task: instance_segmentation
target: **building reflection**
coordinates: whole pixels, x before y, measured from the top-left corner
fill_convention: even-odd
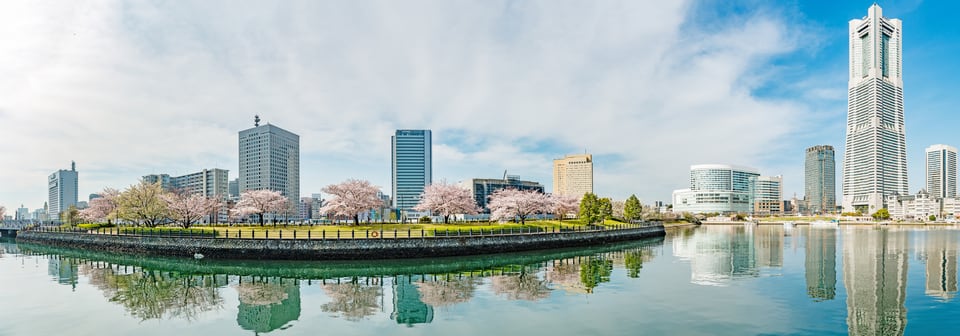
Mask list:
[[[300,284],[296,281],[272,277],[265,278],[245,277],[239,277],[240,283],[234,285],[239,297],[237,320],[238,325],[243,329],[260,333],[265,333],[280,329],[286,329],[291,326],[290,322],[298,320],[301,312]]]
[[[591,249],[558,251],[544,254],[533,253],[446,260],[447,264],[431,263],[420,265],[402,262],[384,265],[371,262],[328,263],[320,267],[310,263],[209,262],[168,258],[143,258],[92,253],[99,261],[82,253],[57,250],[46,255],[49,274],[56,282],[73,286],[88,284],[102,292],[107,301],[123,307],[129,315],[141,320],[179,319],[194,320],[204,314],[224,309],[224,294],[235,291],[238,298],[236,321],[239,328],[256,334],[269,333],[294,327],[301,315],[301,287],[316,286],[323,290],[326,300],[318,308],[332,317],[355,321],[388,316],[397,323],[411,327],[434,322],[437,307],[448,307],[470,301],[482,285],[488,285],[489,292],[507,300],[536,301],[546,299],[558,290],[587,295],[607,284],[618,269],[624,269],[628,278],[640,277],[643,264],[654,257],[654,246],[663,240],[616,244]],[[398,274],[391,277],[377,274]]]
[[[807,291],[808,296],[816,301],[834,300],[836,293],[836,285],[837,277],[836,260],[837,230],[834,228],[809,228],[805,244],[805,272]]]
[[[782,264],[782,230],[779,242],[771,236],[776,228],[772,226],[762,226],[758,227],[739,225],[724,225],[722,226],[703,226],[694,235],[679,237],[674,241],[673,248],[674,255],[681,259],[689,262],[691,266],[691,283],[702,285],[724,285],[732,279],[747,277],[754,277],[759,276],[757,242],[761,242],[763,261],[766,265],[775,264]],[[768,250],[774,248],[778,243],[780,251],[775,253]],[[762,236],[758,238],[754,237],[754,231],[762,231]]]
[[[79,265],[79,260],[74,258],[66,258],[58,256],[51,256],[48,260],[48,273],[58,284],[71,286],[75,290],[79,277],[78,278]]]
[[[905,306],[908,260],[908,233],[904,231],[897,231],[890,229],[870,229],[848,228],[843,235],[843,270],[844,284],[847,293],[848,331],[850,335],[903,335],[907,323]]]
[[[421,295],[416,284],[413,283],[413,276],[407,275],[399,275],[394,278],[393,287],[393,306],[394,310],[390,317],[400,324],[411,326],[415,324],[429,323],[433,321],[433,307],[424,303],[421,299]]]
[[[952,300],[956,295],[958,288],[958,247],[960,239],[956,231],[939,231],[934,234],[927,233],[922,250],[922,258],[925,262],[925,294],[945,302]]]

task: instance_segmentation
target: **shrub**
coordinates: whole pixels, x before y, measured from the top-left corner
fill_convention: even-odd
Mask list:
[[[77,227],[83,229],[89,229],[108,228],[114,227],[116,226],[112,224],[102,223],[86,223],[82,224],[78,224]]]
[[[419,224],[420,223],[431,223],[432,221],[430,217],[428,216],[423,216],[418,219]]]
[[[192,236],[213,237],[217,237],[219,234],[215,229],[208,229],[190,228],[186,229],[177,227],[155,227],[151,228],[137,227],[124,227],[117,230],[121,233],[126,234],[151,235],[161,235]]]

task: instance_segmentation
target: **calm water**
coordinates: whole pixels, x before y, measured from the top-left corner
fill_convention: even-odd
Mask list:
[[[960,335],[960,301],[957,297],[959,228],[934,229],[846,227],[838,229],[725,226],[711,226],[670,232],[666,238],[592,248],[466,258],[408,261],[354,262],[224,262],[137,257],[37,247],[0,240],[0,335],[150,335],[307,334],[550,335],[676,335],[757,334]]]

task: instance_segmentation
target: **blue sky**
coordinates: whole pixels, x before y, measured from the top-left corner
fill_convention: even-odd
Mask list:
[[[428,128],[434,130],[434,179],[454,182],[473,177],[499,177],[504,171],[551,186],[551,159],[585,151],[595,154],[595,187],[597,194],[622,199],[634,193],[644,201],[669,200],[672,189],[685,188],[690,164],[727,163],[757,167],[764,175],[784,175],[786,196],[802,196],[804,148],[829,143],[842,153],[846,113],[847,21],[864,16],[872,2],[784,1],[429,1],[248,2],[222,1],[58,3],[8,0],[0,4],[0,153],[6,163],[0,169],[0,206],[38,208],[46,199],[46,176],[76,160],[80,173],[80,199],[105,187],[125,188],[147,173],[185,174],[216,166],[237,174],[237,132],[252,125],[253,114],[301,136],[301,190],[304,196],[347,178],[366,178],[389,192],[389,138],[396,128]],[[953,2],[880,1],[885,16],[903,19],[905,112],[911,193],[923,188],[923,148],[938,143],[960,146],[960,137],[953,132],[960,74],[958,28],[942,15],[959,9]]]

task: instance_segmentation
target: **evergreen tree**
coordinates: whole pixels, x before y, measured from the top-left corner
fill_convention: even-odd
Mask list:
[[[612,218],[613,214],[612,202],[610,198],[601,198],[598,202],[598,209],[600,221],[601,222],[604,220]]]
[[[580,209],[579,216],[586,224],[592,224],[601,221],[602,219],[599,209],[599,201],[596,195],[592,193],[586,193],[581,201],[580,205]]]
[[[631,195],[626,201],[624,207],[624,220],[631,221],[638,220],[642,219],[642,206],[639,200],[635,195]]]

